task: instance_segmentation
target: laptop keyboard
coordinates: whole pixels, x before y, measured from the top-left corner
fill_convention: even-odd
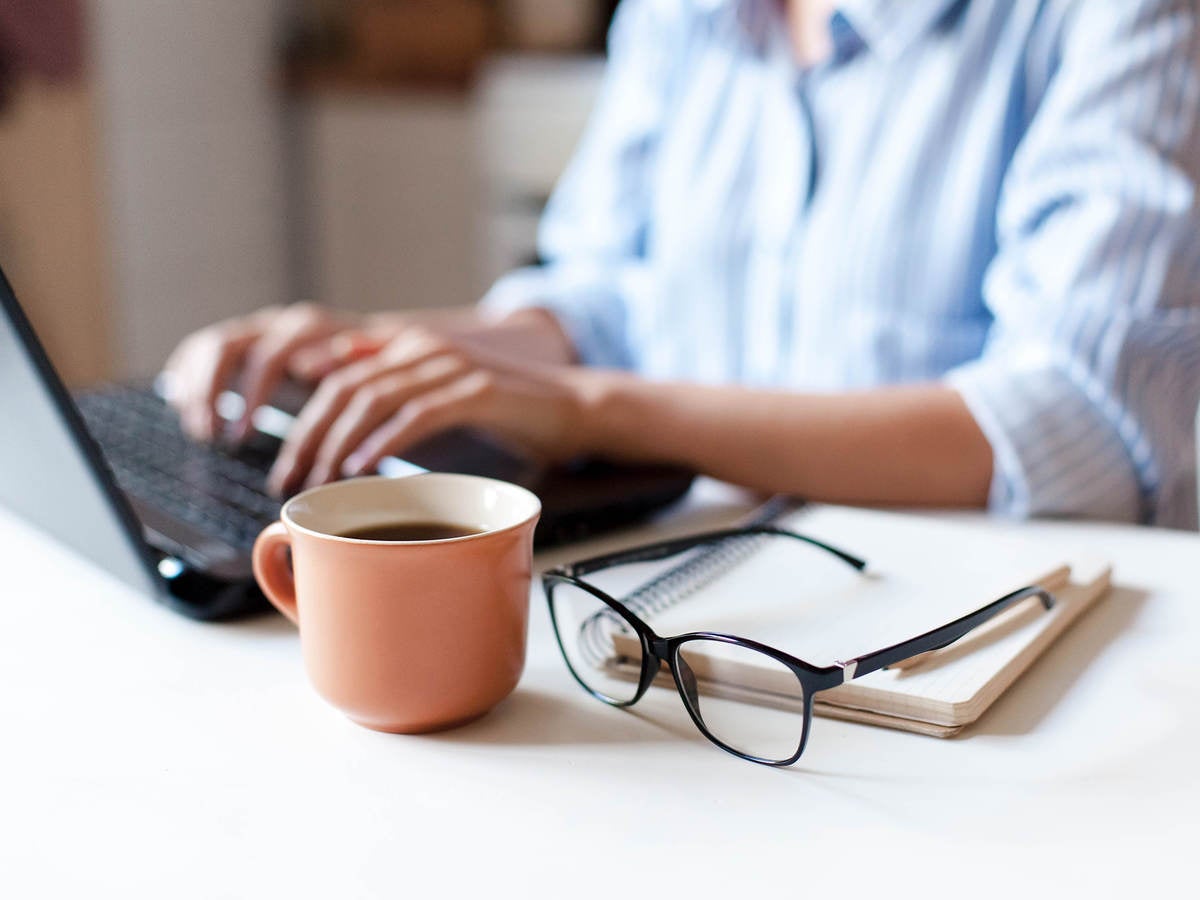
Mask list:
[[[261,529],[279,516],[280,502],[266,492],[265,479],[279,442],[259,435],[235,452],[191,441],[181,430],[177,415],[149,388],[116,386],[78,396],[75,400],[92,435],[99,444],[122,489],[137,500],[184,521],[205,534],[247,552]]]

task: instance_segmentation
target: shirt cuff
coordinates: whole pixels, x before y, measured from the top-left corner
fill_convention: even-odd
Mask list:
[[[619,294],[602,281],[556,272],[552,267],[529,267],[509,273],[498,280],[480,302],[486,311],[501,315],[528,308],[542,308],[553,314],[570,340],[581,363],[590,366],[629,369],[634,365],[627,340],[624,304]]]
[[[1041,516],[1104,519],[1114,521],[1140,521],[1144,506],[1142,489],[1128,449],[1115,428],[1092,399],[1062,371],[1048,363],[1019,368],[999,365],[988,359],[968,364],[949,373],[945,381],[960,393],[992,448],[995,462],[988,506],[996,512],[1018,518]]]

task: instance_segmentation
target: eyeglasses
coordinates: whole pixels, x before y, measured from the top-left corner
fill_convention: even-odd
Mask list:
[[[542,579],[557,640],[570,672],[585,690],[607,704],[624,709],[640,701],[666,663],[688,714],[702,734],[718,747],[745,760],[775,767],[795,764],[805,749],[812,719],[814,696],[851,680],[947,646],[1014,605],[1036,596],[1047,611],[1055,604],[1052,595],[1038,586],[1024,587],[946,625],[897,644],[822,668],[754,640],[708,631],[661,637],[629,607],[647,608],[647,602],[619,601],[582,577],[618,566],[663,560],[709,545],[728,547],[754,538],[781,537],[810,545],[861,571],[867,567],[864,560],[811,537],[769,525],[709,532],[605,555],[548,570]],[[745,689],[738,689],[738,675],[753,670],[770,685],[769,694],[787,714],[739,703]]]

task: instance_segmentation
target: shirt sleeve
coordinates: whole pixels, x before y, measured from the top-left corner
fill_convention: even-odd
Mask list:
[[[1054,70],[1006,175],[997,221],[998,250],[984,282],[984,297],[995,319],[982,357],[948,374],[993,447],[995,463],[990,505],[1015,516],[1092,517],[1196,528],[1196,415],[1200,392],[1200,219],[1197,195],[1200,173],[1200,29],[1194,2],[1072,3],[1063,19]]]
[[[548,309],[559,319],[584,364],[628,368],[636,366],[635,352],[629,337],[629,309],[647,294],[646,242],[649,225],[649,187],[672,69],[681,38],[669,4],[656,0],[623,0],[609,34],[609,59],[597,103],[580,145],[551,198],[540,225],[538,247],[543,264],[518,270],[501,278],[481,301],[485,309],[501,314],[532,306]]]

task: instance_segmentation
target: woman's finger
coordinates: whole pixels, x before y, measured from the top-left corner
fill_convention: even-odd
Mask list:
[[[215,356],[204,368],[203,374],[197,378],[197,390],[200,398],[196,416],[204,440],[213,441],[220,431],[220,418],[217,411],[218,396],[230,383],[236,370],[253,344],[254,338],[252,334],[240,333],[224,341],[216,351]]]
[[[344,366],[374,355],[387,343],[386,338],[358,330],[344,331],[313,342],[295,352],[288,361],[287,370],[293,377],[306,382],[317,382]]]
[[[351,401],[356,391],[366,384],[386,375],[410,370],[436,357],[456,358],[466,362],[466,357],[457,349],[441,340],[415,332],[400,336],[372,357],[344,367],[326,378],[308,402],[291,428],[268,478],[268,486],[277,493],[284,494],[296,488],[313,466],[317,451],[333,423]]]
[[[396,454],[437,433],[464,424],[480,424],[486,417],[487,407],[494,397],[497,385],[496,376],[490,371],[476,370],[412,400],[365,439],[346,461],[344,468],[346,474],[364,474],[374,470],[385,456]]]
[[[218,328],[197,336],[182,355],[183,359],[173,370],[177,398],[174,402],[179,411],[183,429],[196,440],[211,440],[216,436],[218,416],[216,409],[217,396],[228,384],[234,372],[255,336],[244,328]]]
[[[341,327],[320,309],[306,307],[284,317],[248,350],[240,382],[241,393],[245,402],[243,414],[234,427],[234,440],[243,440],[249,430],[254,412],[268,400],[283,377],[293,354],[315,341],[323,340]]]
[[[373,357],[338,370],[323,380],[292,425],[268,477],[268,487],[277,494],[286,494],[298,487],[313,464],[317,450],[332,424],[351,401],[356,391],[366,384],[389,373],[388,363],[380,357]]]
[[[313,465],[306,481],[308,488],[341,477],[344,460],[371,433],[407,403],[463,375],[468,365],[461,359],[453,356],[440,356],[427,361],[408,370],[381,377],[360,387],[346,407],[329,428],[316,453]]]

